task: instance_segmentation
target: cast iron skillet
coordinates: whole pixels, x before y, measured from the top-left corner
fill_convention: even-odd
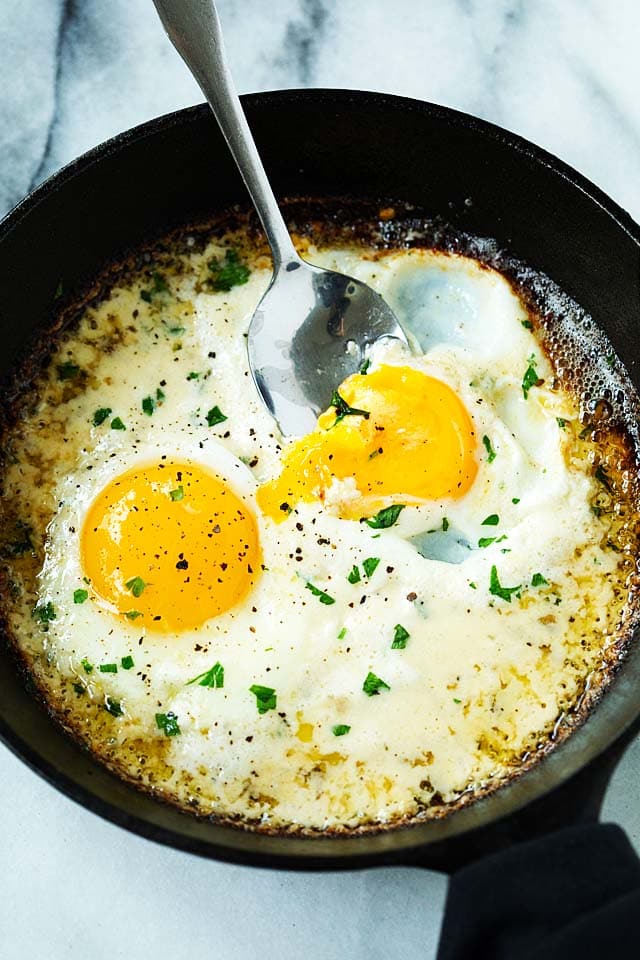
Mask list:
[[[277,194],[285,196],[352,196],[412,202],[472,234],[496,238],[500,245],[552,279],[587,310],[603,328],[639,388],[640,229],[625,212],[571,168],[523,140],[469,116],[427,103],[369,93],[318,90],[277,92],[244,97],[244,107]],[[200,821],[144,795],[113,776],[63,734],[26,689],[2,637],[0,641],[0,736],[26,763],[69,796],[100,815],[146,837],[202,855],[237,862],[294,869],[348,868],[388,863],[416,863],[448,870],[472,857],[570,818],[577,809],[598,807],[609,769],[639,723],[640,652],[635,644],[611,687],[586,723],[538,765],[506,787],[442,820],[364,836],[307,838],[271,836]],[[9,372],[35,330],[49,320],[60,277],[71,292],[123,251],[169,229],[248,199],[209,109],[200,105],[160,118],[110,140],[68,166],[21,203],[0,226],[0,318],[3,344],[0,375]]]

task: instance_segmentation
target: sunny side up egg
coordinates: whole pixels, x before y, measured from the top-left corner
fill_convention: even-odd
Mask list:
[[[308,436],[285,442],[258,399],[248,372],[244,337],[250,316],[269,279],[268,264],[242,232],[197,252],[186,249],[117,284],[62,342],[38,388],[38,403],[10,438],[15,459],[3,477],[6,502],[20,504],[17,529],[28,530],[33,552],[12,558],[12,630],[50,704],[97,755],[121,774],[189,809],[273,827],[339,828],[428,816],[501,783],[543,746],[604,661],[626,599],[626,569],[612,544],[618,535],[601,504],[612,492],[598,481],[574,397],[559,385],[522,302],[502,275],[469,258],[424,249],[308,248],[309,259],[360,277],[385,296],[411,334],[412,350],[387,345],[374,350],[363,370],[336,387],[333,403]]]

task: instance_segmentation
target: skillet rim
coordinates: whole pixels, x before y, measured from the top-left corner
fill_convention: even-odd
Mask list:
[[[168,809],[183,829],[164,826],[152,816],[141,816],[93,792],[45,758],[13,729],[10,722],[0,715],[0,740],[33,770],[71,799],[105,819],[139,835],[181,850],[224,861],[296,870],[343,869],[397,863],[410,864],[442,843],[488,828],[561,786],[640,723],[640,705],[633,707],[633,672],[640,680],[640,652],[632,647],[624,660],[623,667],[593,711],[598,714],[598,736],[591,739],[590,718],[530,770],[481,800],[440,820],[430,820],[363,835],[313,837],[297,835],[272,835],[203,821],[170,808],[151,797],[145,798],[157,809],[158,819],[166,818]],[[560,177],[603,211],[640,249],[640,228],[628,213],[591,181],[541,147],[494,124],[454,109],[424,101],[377,92],[326,88],[282,90],[246,95],[241,99],[249,109],[312,102],[338,108],[343,105],[377,107],[420,114],[449,127],[464,128],[482,139],[491,139]],[[174,127],[187,127],[210,113],[207,104],[197,104],[153,119],[122,132],[82,154],[47,179],[19,203],[0,221],[0,261],[3,241],[49,196],[105,158],[125,150],[128,146]],[[140,792],[105,771],[127,791]],[[198,836],[205,829],[212,837]]]

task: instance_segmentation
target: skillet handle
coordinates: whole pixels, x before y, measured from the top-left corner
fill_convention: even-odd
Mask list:
[[[169,38],[201,88],[215,116],[241,174],[263,226],[272,250],[276,272],[282,264],[299,260],[266,174],[234,85],[224,49],[221,25],[213,0],[154,0],[154,4]]]

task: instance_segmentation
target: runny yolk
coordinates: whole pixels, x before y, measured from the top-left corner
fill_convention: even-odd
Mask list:
[[[246,504],[220,478],[194,464],[163,462],[132,469],[115,478],[102,490],[89,509],[81,534],[81,556],[84,572],[97,596],[123,618],[157,632],[176,632],[195,627],[235,606],[253,586],[260,568],[260,550],[256,521]]]
[[[384,365],[368,374],[356,374],[346,379],[337,392],[349,407],[363,412],[348,413],[341,420],[339,407],[332,406],[320,416],[316,430],[290,445],[283,458],[284,466],[279,476],[258,488],[257,500],[262,511],[278,522],[300,501],[323,500],[334,479],[354,478],[357,491],[355,496],[340,497],[339,512],[341,516],[354,519],[367,516],[392,503],[415,503],[447,497],[458,498],[468,491],[477,473],[476,442],[472,420],[460,399],[448,385],[411,367]]]

